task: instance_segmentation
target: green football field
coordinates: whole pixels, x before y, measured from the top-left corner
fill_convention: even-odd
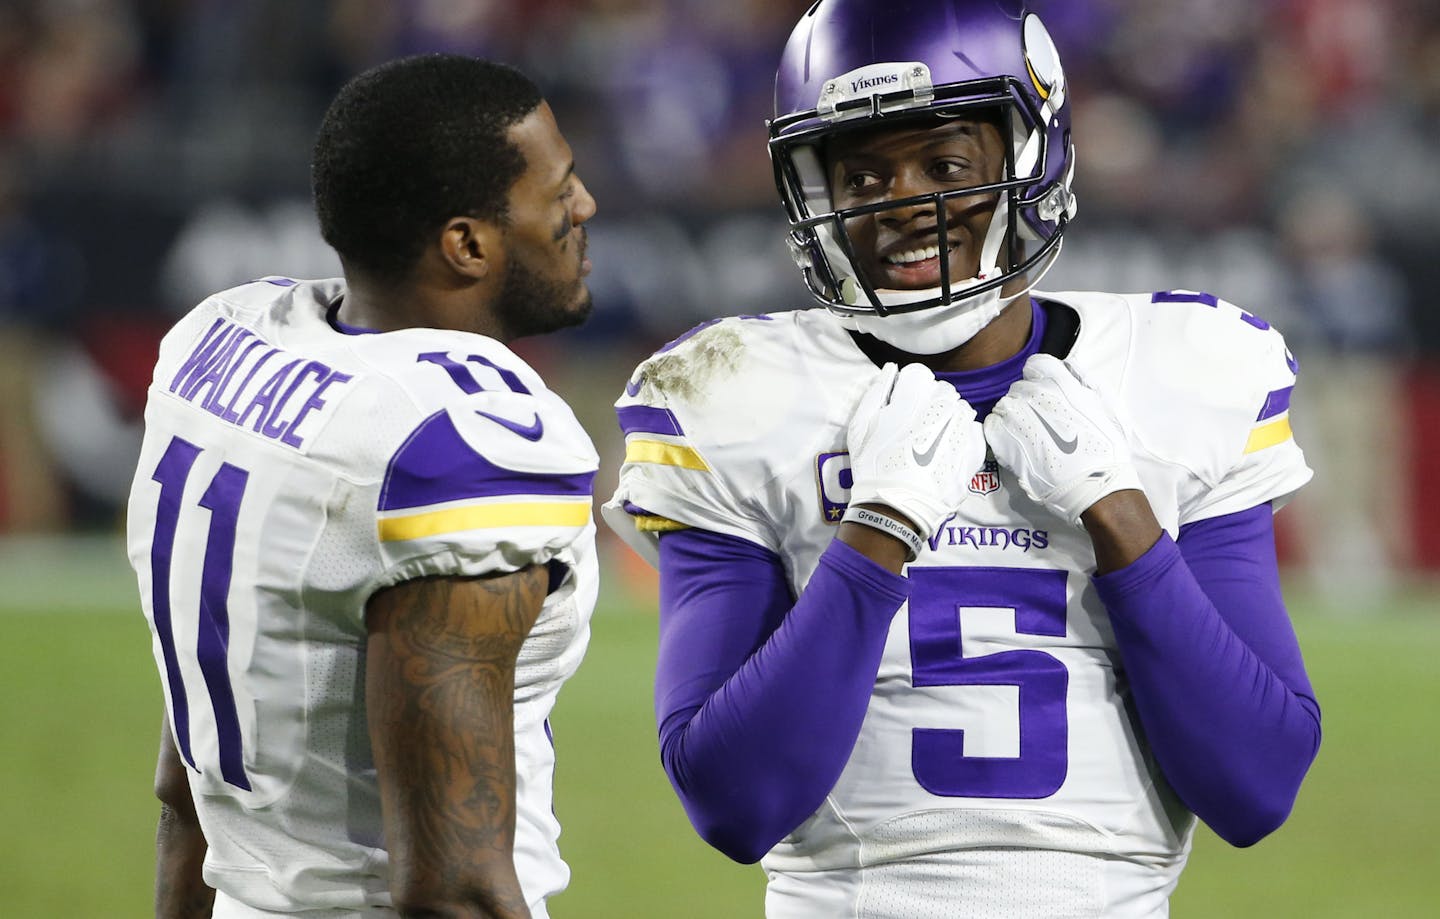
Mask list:
[[[148,632],[132,598],[134,589],[113,541],[43,545],[0,544],[0,722],[4,731],[0,766],[0,915],[12,918],[147,916],[152,874],[155,805],[150,790],[160,719],[160,689],[150,658]],[[1291,606],[1324,711],[1325,743],[1292,818],[1279,832],[1251,850],[1232,850],[1203,830],[1172,906],[1176,917],[1384,917],[1440,916],[1440,838],[1431,827],[1440,814],[1440,592],[1416,593],[1360,615],[1343,616],[1314,597],[1294,593]],[[556,919],[674,917],[713,919],[759,916],[764,877],[758,868],[733,865],[693,837],[659,767],[649,708],[649,686],[654,660],[654,615],[644,602],[609,600],[597,614],[590,653],[579,675],[567,685],[554,719],[558,751],[557,810],[565,828],[561,846],[574,871],[571,888],[551,903]]]

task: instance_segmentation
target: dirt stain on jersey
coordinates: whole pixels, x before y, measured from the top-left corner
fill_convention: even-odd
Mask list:
[[[656,387],[667,396],[694,403],[715,383],[738,372],[744,347],[741,337],[736,330],[722,325],[703,330],[673,351],[655,355],[646,363],[642,388]]]

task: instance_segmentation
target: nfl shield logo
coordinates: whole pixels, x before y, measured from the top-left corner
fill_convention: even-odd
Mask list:
[[[987,458],[980,471],[974,474],[969,485],[969,492],[980,495],[986,495],[997,491],[1000,487],[1000,481],[998,473],[998,462],[992,458]]]

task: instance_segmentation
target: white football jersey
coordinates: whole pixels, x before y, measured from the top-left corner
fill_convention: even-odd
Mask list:
[[[912,597],[895,617],[858,742],[840,778],[820,808],[761,861],[771,878],[766,908],[772,917],[1132,917],[1161,915],[1188,853],[1194,819],[1167,786],[1141,736],[1107,614],[1090,580],[1096,564],[1087,534],[1027,499],[1010,473],[991,462],[970,483],[971,496],[906,570]],[[618,489],[603,511],[618,533],[654,563],[659,532],[683,524],[740,537],[780,556],[798,595],[836,531],[851,487],[845,428],[862,393],[878,372],[831,313],[816,310],[719,320],[688,333],[640,365],[616,406],[628,441]],[[1173,537],[1180,525],[1286,499],[1312,475],[1290,433],[1287,405],[1297,369],[1278,332],[1233,305],[1204,294],[1172,292],[1152,295],[1035,294],[1075,310],[1081,323],[1068,359],[1118,412],[1155,515]]]
[[[520,358],[494,339],[467,333],[420,328],[381,334],[342,334],[327,323],[326,310],[344,294],[343,282],[267,278],[215,295],[188,314],[165,336],[148,398],[144,444],[129,502],[128,541],[175,737],[209,846],[203,875],[235,916],[300,912],[317,918],[389,915],[388,865],[364,700],[365,603],[377,590],[420,576],[482,576],[547,563],[552,587],[518,657],[514,701],[517,796],[514,861],[533,915],[546,916],[544,900],[568,883],[551,802],[554,753],[547,723],[557,692],[584,656],[598,580],[591,506],[597,455],[571,411]]]

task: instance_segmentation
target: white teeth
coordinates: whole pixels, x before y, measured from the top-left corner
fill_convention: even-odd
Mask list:
[[[937,257],[939,253],[939,246],[932,245],[919,249],[902,251],[886,256],[883,261],[893,264],[909,264]]]

